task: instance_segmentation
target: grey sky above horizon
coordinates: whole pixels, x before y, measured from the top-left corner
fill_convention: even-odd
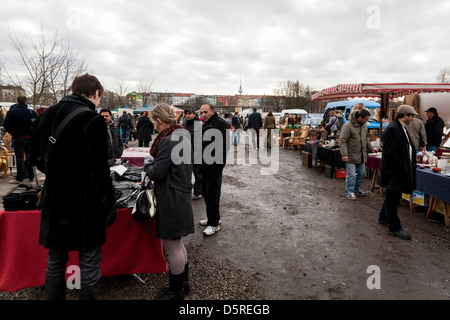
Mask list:
[[[320,90],[342,83],[437,82],[436,77],[440,70],[450,66],[450,42],[446,39],[450,31],[450,2],[440,0],[429,2],[415,0],[385,1],[350,0],[324,1],[317,0],[245,1],[168,0],[164,1],[63,1],[50,0],[43,2],[25,0],[3,3],[0,15],[0,61],[11,71],[19,76],[24,73],[17,61],[17,55],[8,42],[8,32],[13,32],[21,38],[36,34],[42,24],[45,34],[51,37],[56,31],[69,39],[72,45],[87,62],[89,72],[97,76],[107,90],[116,91],[121,80],[125,83],[128,91],[137,90],[138,81],[153,81],[152,90],[166,92],[190,92],[198,94],[238,94],[240,73],[242,77],[243,94],[272,94],[280,81],[297,80],[315,90]],[[2,73],[2,81],[7,81]]]

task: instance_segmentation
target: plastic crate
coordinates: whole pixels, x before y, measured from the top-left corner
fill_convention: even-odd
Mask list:
[[[335,178],[346,178],[347,170],[345,169],[336,169],[335,172]]]

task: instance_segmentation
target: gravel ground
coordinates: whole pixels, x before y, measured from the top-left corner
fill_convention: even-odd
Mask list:
[[[224,261],[213,259],[205,254],[201,245],[195,245],[188,244],[186,247],[189,258],[191,293],[186,297],[186,300],[267,300],[261,294],[255,275],[244,271],[229,261]],[[162,273],[158,274],[141,274],[137,275],[146,282],[143,284],[129,275],[124,275],[105,278],[101,278],[99,300],[152,300],[154,296],[158,293],[160,288],[168,285],[168,277],[167,273]],[[0,300],[40,300],[44,299],[44,286],[38,286],[24,289],[13,292],[0,292]],[[67,300],[77,300],[77,295],[76,290],[71,290],[67,289]]]

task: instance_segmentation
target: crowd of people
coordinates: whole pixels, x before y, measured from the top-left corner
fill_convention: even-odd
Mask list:
[[[179,129],[186,128],[191,135],[193,155],[196,142],[203,151],[212,141],[203,141],[194,136],[204,134],[209,130],[220,130],[224,142],[227,136],[228,123],[217,115],[213,106],[206,104],[201,107],[202,125],[199,126],[199,118],[193,110],[186,110],[183,126],[177,123],[177,117],[166,103],[158,103],[150,113],[142,112],[137,120],[125,112],[115,121],[111,110],[105,108],[96,113],[104,88],[95,76],[87,74],[75,78],[72,84],[72,94],[65,97],[58,103],[38,115],[28,108],[25,97],[18,97],[18,105],[7,113],[4,124],[5,130],[12,135],[18,170],[14,183],[22,183],[25,175],[32,181],[32,169],[26,171],[24,157],[29,168],[36,167],[45,174],[41,212],[39,243],[49,250],[45,278],[45,298],[53,300],[65,299],[65,266],[68,260],[69,251],[77,251],[79,256],[80,282],[79,299],[97,299],[99,292],[101,249],[106,240],[106,229],[114,223],[117,215],[115,192],[110,174],[110,167],[116,165],[134,131],[140,146],[149,148],[153,133],[158,133],[150,148],[150,162],[142,169],[154,183],[157,204],[155,236],[162,241],[169,263],[169,286],[162,289],[155,299],[161,300],[182,299],[190,291],[188,257],[182,238],[194,232],[194,222],[191,200],[205,199],[207,217],[198,223],[206,227],[202,234],[209,236],[221,230],[220,203],[223,170],[226,162],[226,143],[219,160],[212,163],[202,160],[194,165],[187,163],[175,163],[171,156],[176,142],[170,138]],[[67,184],[67,168],[77,168],[77,179]],[[83,155],[84,162],[80,168],[79,154]],[[193,186],[191,180],[193,174],[196,179]],[[194,188],[194,197],[190,195]]]
[[[159,102],[151,112],[142,112],[137,119],[125,112],[115,121],[110,109],[101,109],[100,113],[95,112],[104,89],[98,79],[92,75],[86,74],[75,78],[72,84],[72,93],[39,115],[28,108],[25,97],[18,97],[18,104],[7,113],[4,124],[5,130],[12,135],[17,162],[17,175],[14,183],[22,182],[27,171],[29,180],[34,179],[32,165],[45,173],[39,243],[49,250],[45,279],[45,295],[47,299],[65,299],[65,269],[69,251],[78,251],[81,274],[80,299],[97,299],[99,290],[101,249],[106,240],[106,229],[114,223],[117,213],[115,194],[109,168],[116,164],[134,131],[140,147],[150,147],[153,133],[158,133],[150,148],[150,161],[146,162],[143,171],[154,182],[157,204],[155,236],[162,241],[169,263],[169,285],[154,298],[159,300],[182,299],[189,293],[189,258],[182,238],[194,232],[192,200],[204,199],[206,206],[206,217],[198,222],[205,227],[202,235],[211,236],[221,229],[220,203],[223,173],[228,151],[225,142],[218,158],[211,154],[215,161],[208,161],[203,154],[201,159],[187,163],[173,161],[172,152],[179,140],[171,138],[176,134],[190,134],[192,159],[196,148],[206,151],[215,140],[202,139],[202,135],[220,132],[224,142],[230,125],[208,104],[201,105],[200,116],[192,109],[185,110],[183,117],[177,118],[168,104]],[[424,126],[412,107],[405,105],[398,108],[396,118],[384,131],[380,186],[387,188],[386,196],[377,221],[388,225],[389,233],[402,239],[412,238],[402,228],[397,213],[397,207],[402,193],[411,193],[414,187],[415,151],[424,148],[435,151],[442,140],[443,122],[434,107],[427,110],[428,120]],[[344,125],[339,112],[331,111],[325,125],[335,137],[339,131],[340,152],[347,169],[345,192],[350,201],[365,193],[360,189],[368,153],[378,151],[371,143],[366,124],[371,114],[358,104]],[[267,148],[271,149],[272,131],[277,128],[271,110],[263,121],[260,113],[255,110],[244,120],[236,111],[231,121],[233,143],[238,145],[242,129],[251,128],[253,148],[260,148],[259,133],[260,128],[267,129]],[[77,168],[77,177],[67,184],[67,168]],[[79,160],[80,153],[84,159],[81,167]]]
[[[386,189],[385,200],[379,213],[378,222],[388,226],[388,233],[403,240],[411,240],[411,235],[403,230],[397,213],[397,209],[403,193],[411,194],[415,187],[416,152],[425,150],[436,152],[442,141],[444,122],[438,115],[436,108],[430,108],[426,110],[428,119],[425,125],[414,108],[408,105],[402,105],[396,109],[396,117],[383,132],[382,138],[383,142],[382,155],[380,170],[380,186]],[[365,195],[361,188],[368,152],[377,153],[378,149],[374,147],[368,134],[367,123],[371,114],[365,109],[363,104],[356,104],[348,120],[341,128],[339,138],[340,153],[345,164],[347,172],[345,184],[346,197],[351,200],[356,200],[358,195]],[[333,122],[334,114],[331,110],[329,123]]]

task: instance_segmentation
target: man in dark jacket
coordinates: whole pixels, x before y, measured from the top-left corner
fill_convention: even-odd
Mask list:
[[[131,116],[128,115],[126,111],[119,117],[118,124],[119,127],[122,131],[122,137],[125,144],[126,146],[130,140],[131,130],[134,129],[132,119],[131,121]]]
[[[251,130],[252,134],[252,140],[253,148],[258,148],[259,150],[259,140],[260,142],[259,133],[259,129],[263,126],[261,113],[260,115],[259,111],[258,113],[256,108],[253,108],[253,113],[249,115],[248,128],[254,130]],[[255,135],[256,137],[256,144],[255,141]]]
[[[186,109],[185,112],[185,123],[184,128],[190,132],[192,151],[193,151],[191,159],[193,164],[193,172],[195,179],[194,188],[194,193],[193,200],[198,200],[202,198],[202,176],[200,172],[199,173],[200,165],[196,164],[194,160],[195,144],[197,142],[201,144],[202,138],[201,133],[202,135],[202,128],[200,120],[198,116],[193,109]]]
[[[425,111],[427,115],[428,119],[425,124],[425,128],[427,139],[427,151],[432,151],[436,152],[441,144],[442,140],[443,133],[444,127],[444,122],[442,118],[437,114],[437,109],[432,107]]]
[[[388,224],[390,234],[405,240],[411,239],[411,236],[403,230],[397,212],[397,208],[403,193],[407,194],[411,194],[415,186],[415,178],[416,152],[413,144],[406,130],[405,126],[409,124],[417,114],[412,106],[403,105],[398,108],[396,119],[390,123],[383,133],[383,151],[380,172],[380,186],[386,188],[386,197],[380,212],[378,220],[381,224]]]
[[[110,166],[114,166],[116,159],[121,158],[123,151],[123,141],[118,128],[114,124],[112,117],[112,113],[110,109],[105,108],[100,111],[100,115],[104,117],[107,127],[108,139],[108,162]]]
[[[229,139],[227,129],[229,129],[229,125],[226,121],[219,117],[211,105],[206,104],[201,106],[200,111],[204,121],[203,128],[203,140],[202,147],[203,161],[201,170],[202,176],[202,189],[206,207],[207,218],[200,221],[200,225],[207,226],[203,233],[208,236],[213,234],[220,230],[221,219],[220,218],[220,200],[222,180],[222,175],[223,169],[226,163],[227,152],[229,147]],[[215,144],[215,148],[211,150],[210,145]]]
[[[110,175],[107,147],[107,131],[105,121],[95,110],[99,103],[103,88],[97,78],[88,74],[74,78],[72,85],[72,95],[66,96],[57,104],[44,111],[36,120],[31,140],[32,144],[31,161],[46,175],[44,190],[39,239],[39,243],[49,250],[45,279],[46,299],[65,299],[65,269],[69,251],[79,251],[79,256],[81,288],[78,293],[79,299],[97,299],[100,276],[101,246],[106,242],[106,227],[111,226],[116,217],[115,192]],[[46,153],[49,137],[53,137],[60,124],[69,116],[83,107],[82,112],[75,115],[64,127],[51,145],[51,150]]]
[[[14,180],[9,181],[12,184],[17,184],[22,183],[27,172],[29,181],[33,181],[34,177],[34,173],[29,161],[30,151],[30,139],[32,122],[36,119],[37,115],[35,111],[28,108],[27,102],[27,98],[23,96],[19,96],[17,99],[18,104],[7,112],[4,123],[4,127],[5,131],[11,134],[13,141],[14,151],[16,159],[17,169],[17,174]],[[24,160],[26,156],[27,161]]]

